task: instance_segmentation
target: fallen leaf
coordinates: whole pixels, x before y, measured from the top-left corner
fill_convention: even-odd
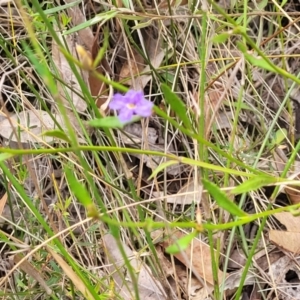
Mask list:
[[[287,195],[288,196],[291,203],[294,204],[300,203],[300,188],[295,186],[291,187],[290,186],[286,186],[285,189],[284,189]]]
[[[120,133],[120,141],[127,145],[141,144],[143,136],[147,141],[147,142],[151,144],[155,144],[157,142],[158,138],[158,134],[156,129],[152,127],[147,127],[147,129],[143,131],[143,127],[138,123],[131,123],[133,124],[126,125],[124,128],[124,133]]]
[[[50,248],[51,247],[46,246],[47,251],[48,251],[62,269],[64,273],[73,283],[75,288],[81,292],[84,297],[86,297],[86,299],[94,299],[94,298],[87,289],[86,287],[82,281],[69,265],[66,262],[62,257]]]
[[[237,248],[235,249],[234,249],[230,256],[230,260],[228,262],[228,268],[233,269],[239,269],[244,266],[246,262],[246,258],[244,252],[241,250]]]
[[[118,247],[117,243],[113,236],[108,234],[103,237],[106,257],[105,258],[107,264],[111,264],[110,271],[111,272],[118,290],[118,295],[122,297],[126,300],[131,300],[134,296],[134,288],[130,278],[128,269],[124,262],[122,254]],[[154,278],[149,267],[143,263],[143,261],[126,245],[122,242],[122,246],[127,257],[130,262],[131,266],[136,277],[140,299],[151,300],[158,300],[167,299],[167,297],[160,282]]]
[[[180,263],[175,261],[172,263],[164,254],[160,246],[156,246],[156,251],[160,264],[169,283],[174,293],[178,290],[178,284],[185,294],[189,296],[189,299],[198,299],[196,300],[204,299],[213,292],[213,286],[206,284],[204,288],[199,281],[193,274],[189,274],[186,267]]]
[[[60,77],[65,84],[58,83],[59,94],[63,103],[68,109],[68,114],[71,114],[72,111],[68,99],[70,98],[72,101],[74,106],[78,112],[84,112],[87,107],[86,101],[82,98],[80,85],[70,66],[68,61],[60,50],[57,44],[53,38],[52,45],[52,58],[55,65],[60,75]],[[65,36],[66,45],[70,52],[70,55],[77,59],[77,54],[76,47],[77,41],[74,34],[73,35]],[[88,72],[80,69],[76,66],[78,72],[81,73],[83,79],[85,83],[88,83]],[[64,44],[62,36],[60,33],[57,33],[59,37],[63,44]]]
[[[120,133],[120,141],[127,145],[137,145],[141,147],[146,150],[158,151],[165,152],[165,147],[163,138],[159,138],[157,130],[151,127],[147,127],[146,129],[143,129],[142,125],[138,123],[134,123],[129,125],[124,128],[124,133]],[[153,169],[160,165],[162,161],[162,157],[147,155],[143,155],[131,153],[131,155],[140,159],[145,163],[148,168]],[[175,176],[182,172],[182,166],[179,164],[175,165],[171,165],[166,168],[168,175]],[[175,153],[175,150],[173,144],[170,144],[167,149],[167,153]]]
[[[0,218],[3,214],[3,212],[5,208],[8,197],[8,195],[6,191],[5,193],[0,200]]]
[[[196,277],[201,277],[204,281],[210,283],[208,284],[214,285],[215,283],[213,276],[212,265],[211,250],[209,246],[205,243],[195,238],[192,243],[182,252],[174,255],[177,259],[189,268],[191,268]],[[181,232],[177,231],[172,233],[172,240],[171,238],[161,243],[166,248],[174,243],[178,239],[182,238],[185,234]],[[221,283],[224,277],[225,279],[228,274],[224,274],[221,270],[217,270],[219,283]]]
[[[151,79],[152,79],[153,75],[149,74],[151,75],[142,75],[136,78],[135,77],[134,83],[130,80],[126,83],[131,85],[129,86],[132,88],[143,90],[144,88]],[[154,69],[155,69],[159,68],[164,58],[165,54],[165,50],[161,50],[151,61],[151,63]],[[142,71],[142,73],[150,73],[151,69],[150,66],[146,66]]]
[[[53,120],[50,116],[46,111],[38,110],[31,110],[29,111],[23,111],[17,114],[14,114],[0,122],[0,135],[11,142],[19,142],[27,144],[28,143],[35,143],[43,141],[48,143],[54,141],[53,137],[45,136],[41,135],[44,131],[58,128]],[[54,115],[58,123],[62,126],[63,122],[61,117],[58,115]],[[12,128],[11,124],[14,126]]]
[[[288,212],[282,212],[274,215],[276,219],[280,221],[287,229],[287,231],[277,230],[269,230],[269,237],[270,241],[281,248],[296,254],[300,254],[300,229],[299,231],[300,216],[294,216]]]
[[[279,298],[278,299],[284,300],[299,299],[300,291],[300,284],[299,280],[300,276],[299,267],[300,260],[296,258],[291,258],[285,255],[279,259],[275,263],[271,263],[268,274],[272,280],[274,288],[276,288]],[[297,279],[293,280],[293,282],[288,282],[286,275],[291,272],[294,272]]]
[[[103,111],[105,111],[107,107],[102,107],[107,101],[108,99],[108,90],[107,85],[98,78],[94,74],[93,72],[90,72],[89,77],[89,83],[91,94],[95,99],[95,100],[97,107],[101,107]],[[100,49],[99,44],[99,37],[100,27],[99,25],[95,36],[92,42],[92,46],[91,53],[93,62],[96,58]],[[104,76],[105,74],[105,70],[110,67],[108,63],[107,63],[105,58],[102,58],[102,60],[96,67],[96,73],[98,73]]]
[[[195,186],[194,182],[190,182],[184,186],[176,193],[177,194],[164,196],[164,193],[159,194],[161,193],[154,192],[153,195],[156,198],[161,198],[167,202],[172,204],[179,205],[189,205],[193,203],[200,203],[200,202],[202,195],[202,185]]]
[[[100,48],[98,39],[100,30],[100,25],[95,36],[92,31],[91,28],[87,27],[78,31],[78,35],[80,40],[88,51],[91,53],[91,57],[94,62]],[[88,76],[88,81],[92,97],[95,97],[96,104],[99,108],[107,101],[108,97],[107,87],[105,83],[99,80],[91,71]],[[76,26],[85,22],[86,22],[86,18],[81,11],[77,5],[73,7],[68,9],[68,14],[71,18],[72,25]],[[101,75],[105,75],[105,71],[109,66],[105,59],[104,57],[96,68],[96,72],[100,73]],[[72,3],[74,0],[66,0],[67,3]],[[106,109],[102,108],[103,112]]]
[[[123,65],[120,71],[119,77],[121,81],[122,80],[125,79],[129,77],[133,79],[135,76],[141,73],[145,66],[145,62],[143,57],[142,56],[138,51],[133,48],[132,48],[128,58]]]
[[[140,72],[151,75],[142,75],[128,81],[127,84],[132,88],[139,90],[143,90],[147,84],[153,77],[154,76],[150,74],[151,70],[154,69],[158,69],[160,66],[165,56],[165,49],[162,48],[162,38],[156,33],[156,29],[152,28],[154,27],[149,27],[148,30],[148,34],[144,37],[145,43],[145,48],[152,66],[152,68],[148,65]]]
[[[78,33],[79,37],[86,49],[88,49],[91,53],[92,51],[92,47],[94,39],[94,36],[92,30],[88,27],[87,27],[78,31]],[[71,19],[71,22],[74,27],[87,21],[86,20],[86,19],[79,7],[80,6],[74,6],[72,7],[67,9],[68,14]],[[74,1],[72,0],[65,0],[66,3],[71,3]]]
[[[199,300],[203,299],[215,299],[210,297],[214,289],[213,277],[211,268],[212,264],[210,248],[207,244],[199,240],[195,239],[193,244],[185,250],[183,254],[179,255],[174,255],[182,264],[177,265],[175,259],[173,266],[169,265],[166,274],[171,275],[172,271],[176,273],[176,280],[180,281],[181,287],[186,287],[190,299],[195,299]],[[218,270],[218,278],[220,286],[225,290],[232,290],[239,287],[244,267],[239,270],[234,272],[224,274],[222,271]],[[174,236],[177,240],[185,234],[179,231],[172,233],[172,239],[164,240],[164,234],[162,230],[156,230],[151,233],[151,237],[156,244],[160,244],[166,249],[170,244],[174,244]],[[253,284],[255,280],[255,274],[248,273],[246,277],[244,285],[249,285]],[[186,269],[192,267],[193,274],[198,274],[198,276],[187,276],[188,273]],[[158,251],[159,260],[162,261],[164,260],[161,254]],[[176,285],[171,280],[170,284],[176,290]],[[190,262],[191,256],[193,259],[191,264]],[[203,280],[199,280],[199,276],[200,276]],[[182,268],[184,264],[186,268]]]
[[[45,132],[54,130],[59,128],[51,117],[46,111],[36,109],[34,110],[23,111],[12,115],[6,118],[0,122],[0,136],[7,140],[11,148],[17,148],[19,142],[25,146],[31,143],[43,143],[41,142],[51,143],[57,141],[57,139],[53,134],[53,136],[44,134]],[[58,112],[52,116],[61,127],[63,131],[66,131],[67,129],[64,123],[63,118]],[[78,137],[78,141],[81,143],[87,142],[82,138]]]
[[[224,111],[220,111],[216,116],[216,120],[215,121],[217,130],[230,129],[232,128],[232,123],[231,123],[233,118],[231,112]]]
[[[274,214],[274,217],[282,224],[286,227],[288,231],[292,231],[296,232],[298,231],[300,232],[299,228],[300,220],[300,216],[295,216],[288,212],[282,212]]]
[[[231,290],[240,286],[240,283],[242,275],[244,271],[244,268],[234,272],[229,273],[225,280],[224,286],[224,290]],[[251,285],[255,282],[256,274],[248,272],[245,280],[244,285]]]
[[[48,286],[42,275],[31,263],[26,260],[20,264],[20,269],[28,275],[35,279],[45,291],[47,295],[51,295],[52,293],[52,291]],[[14,263],[19,263],[23,258],[20,254],[16,254],[15,256],[14,254]]]

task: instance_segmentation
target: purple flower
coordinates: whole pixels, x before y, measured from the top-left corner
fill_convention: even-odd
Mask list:
[[[131,120],[133,116],[149,117],[152,112],[153,103],[145,99],[143,93],[139,91],[130,90],[124,95],[118,93],[114,95],[112,100],[109,104],[109,108],[118,111],[118,116],[119,120],[123,123],[127,122]]]

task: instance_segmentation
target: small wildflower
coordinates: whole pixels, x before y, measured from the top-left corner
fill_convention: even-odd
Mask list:
[[[129,90],[125,95],[119,94],[120,93],[115,94],[112,100],[109,104],[109,108],[118,111],[118,116],[119,120],[123,123],[127,122],[131,120],[133,116],[149,117],[152,112],[153,103],[145,99],[143,93],[140,91]]]

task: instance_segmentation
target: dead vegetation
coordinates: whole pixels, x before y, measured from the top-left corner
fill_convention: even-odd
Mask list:
[[[217,1],[223,12],[206,1],[89,1],[37,2],[0,0],[0,128],[1,144],[0,163],[1,172],[0,231],[0,296],[6,299],[300,299],[298,207],[286,208],[299,202],[298,180],[299,170],[299,75],[300,5],[296,2],[263,1],[259,2]],[[114,115],[107,107],[115,92],[126,88],[144,91],[145,97],[156,105],[153,115],[119,129],[90,127],[88,121]],[[226,208],[202,186],[205,178],[223,190],[225,196],[250,216],[260,216],[245,223]],[[192,126],[189,132],[180,114],[166,98],[161,83],[167,84],[184,103],[184,113]],[[195,236],[179,251],[168,252],[170,248],[195,232]],[[196,225],[216,225],[213,230],[194,231]],[[251,182],[242,192],[232,192],[244,182]],[[274,181],[266,181],[265,175],[272,177]],[[276,70],[264,58],[280,69]]]

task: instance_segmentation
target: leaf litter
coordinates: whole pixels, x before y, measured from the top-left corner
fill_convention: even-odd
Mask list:
[[[106,263],[114,279],[118,293],[123,299],[127,300],[133,299],[134,295],[134,283],[130,277],[128,267],[132,268],[134,276],[136,276],[139,294],[142,299],[155,300],[155,299],[159,300],[168,299],[161,284],[158,280],[154,278],[149,267],[144,263],[137,253],[134,253],[125,243],[121,243],[126,256],[130,263],[130,266],[126,265],[122,254],[116,241],[112,235],[106,234],[103,239],[106,255]],[[124,277],[124,274],[129,274]]]
[[[260,122],[264,119],[268,125],[274,118],[274,111],[278,110],[286,94],[285,85],[281,77],[261,73],[248,66],[252,73],[257,73],[253,85],[246,76],[241,81],[240,77],[243,70],[228,68],[228,58],[241,56],[236,49],[227,48],[230,44],[216,47],[208,46],[211,52],[210,61],[214,61],[216,68],[208,71],[208,84],[207,111],[203,112],[196,108],[198,118],[203,113],[207,116],[212,115],[207,126],[207,136],[227,149],[229,139],[234,138],[234,152],[241,160],[251,161],[256,146],[261,144],[260,138],[266,133]],[[129,77],[128,86],[149,91],[149,96],[159,102],[161,96],[154,93],[155,85],[155,77],[151,72],[152,68],[164,75],[160,68],[168,60],[168,73],[165,78],[171,81],[179,74],[171,68],[178,61],[172,61],[172,56],[175,52],[182,60],[183,64],[197,61],[198,55],[195,50],[198,45],[197,41],[185,40],[185,34],[188,30],[186,14],[188,8],[187,1],[176,1],[178,18],[173,20],[178,28],[178,42],[173,54],[165,51],[164,44],[171,42],[165,31],[170,29],[171,20],[165,17],[168,12],[168,1],[160,1],[159,7],[164,18],[160,26],[152,25],[141,30],[143,37],[139,42],[145,49],[144,57],[132,45],[128,38],[127,60],[120,66],[116,66],[118,62],[117,51],[107,54],[117,59],[109,62],[113,70],[100,65],[96,68],[101,75],[114,76],[118,78]],[[268,272],[270,278],[262,279],[256,273],[256,278],[266,283],[263,288],[271,286],[284,299],[297,298],[298,284],[293,286],[294,291],[285,287],[292,284],[284,277],[290,269],[300,276],[289,261],[285,261],[291,251],[292,255],[299,253],[299,246],[297,241],[298,231],[293,221],[299,221],[297,217],[285,214],[274,216],[288,229],[284,231],[269,229],[269,240],[274,246],[286,253],[285,260],[278,258],[269,261],[272,251],[259,258],[254,256],[254,265],[258,274],[263,263],[255,265],[261,257],[264,262],[263,270]],[[200,249],[198,240],[190,246],[187,252],[175,257],[175,264],[169,264],[168,277],[174,276],[173,291],[178,289],[176,279],[187,297],[193,299],[203,299],[210,296],[213,289],[213,280],[211,276],[211,254],[209,245],[202,240]],[[118,134],[118,143],[136,148],[166,152],[179,155],[177,145],[183,143],[187,153],[194,155],[193,142],[176,139],[177,132],[170,132],[162,137],[162,130],[157,124],[157,117],[150,117],[149,124],[137,123],[125,127],[123,132]],[[143,190],[157,190],[150,195],[166,200],[166,213],[176,213],[174,207],[182,205],[181,214],[185,213],[184,206],[191,207],[196,203],[203,206],[201,189],[196,193],[193,189],[196,185],[190,179],[190,170],[181,169],[174,171],[167,170],[165,179],[178,182],[177,188],[172,190],[168,184],[162,188],[152,182]],[[16,127],[19,137],[15,138],[9,123],[4,119],[2,137],[12,141],[21,140],[22,143],[51,142],[51,138],[41,135],[46,130],[56,128],[55,124],[38,109],[34,113],[30,110],[9,116]],[[58,47],[54,44],[54,60],[65,84],[60,89],[60,95],[66,107],[70,107],[66,94],[70,94],[74,105],[80,114],[85,114],[87,106],[83,99],[81,89],[70,70],[68,62]],[[74,34],[64,36],[70,53],[74,58],[78,58],[74,45],[79,42],[94,60],[98,50],[100,35],[94,34],[91,28],[87,27]],[[270,155],[272,149],[268,149],[257,165],[260,169],[281,173],[288,159],[288,147],[284,148],[276,146],[274,154]],[[245,261],[245,255],[240,248],[235,248],[230,257],[234,262],[230,266],[238,271],[223,274],[219,269],[220,278],[225,278],[224,289],[228,290],[238,288]],[[151,282],[156,295],[164,295],[163,290],[142,259],[127,247],[127,243],[122,243],[128,257],[132,259],[132,264],[148,274],[141,276],[140,292],[143,297],[149,297],[148,291],[144,289],[144,279]],[[96,78],[92,78],[90,73],[77,68],[95,100],[102,97],[98,105],[104,112],[112,95],[108,95],[106,86]],[[195,67],[181,68],[179,87],[183,85],[187,92],[193,91],[195,107],[199,98],[199,67],[195,63]],[[241,109],[240,120],[245,124],[239,124],[236,132],[232,132],[235,106],[242,88],[244,93],[242,99],[250,107],[263,106],[263,113],[254,114],[254,109]],[[67,10],[73,26],[84,23],[86,18],[78,6]],[[154,157],[139,155],[141,169],[145,167],[153,169],[162,162]],[[250,195],[250,199],[258,210],[264,209],[263,197],[260,193],[266,192],[263,188],[257,194]],[[225,222],[229,221],[228,216],[218,215],[219,209],[209,198],[207,202],[211,211],[209,218],[224,218]],[[292,123],[287,122],[290,118],[288,111],[284,111],[279,118],[288,131],[292,132]],[[218,164],[227,164],[211,152],[209,157]],[[254,286],[252,273],[246,279],[245,285]],[[290,47],[286,44],[283,50],[288,54],[298,46]],[[214,55],[222,54],[222,65],[215,61]],[[206,284],[206,292],[196,295],[196,291],[203,290],[200,281]],[[291,97],[298,98],[297,86],[291,90]],[[297,30],[288,32],[293,38],[291,42],[295,43]],[[277,47],[271,55],[280,55],[282,50]],[[226,247],[227,235],[225,232],[221,248]],[[117,261],[124,259],[119,254],[113,253]],[[289,70],[295,72],[297,64],[295,61]],[[222,1],[223,7],[228,9],[229,1]],[[116,247],[110,236],[106,242]],[[222,179],[220,174],[213,173],[213,178]],[[261,19],[251,28],[254,33]],[[114,199],[108,199],[107,206],[112,205]],[[276,156],[280,149],[283,153],[280,158]],[[161,260],[168,259],[166,254],[162,254]],[[122,277],[112,277],[119,283]],[[110,265],[110,273],[117,269]],[[133,291],[126,289],[126,297]],[[201,280],[191,273],[191,268],[198,276]],[[106,198],[110,187],[103,193]],[[128,268],[123,267],[124,273],[128,274]],[[195,18],[196,28],[201,26]],[[218,30],[218,26],[213,29],[213,35]],[[273,60],[278,64],[283,58]],[[123,24],[117,23],[119,30]],[[191,218],[191,213],[183,216]],[[236,41],[232,35],[231,43]],[[109,252],[116,250],[108,247]],[[267,251],[265,245],[259,245]],[[63,263],[62,268],[68,272]],[[193,200],[198,197],[199,203]],[[169,241],[161,246],[166,247]],[[149,58],[150,66],[145,58]],[[288,195],[293,203],[292,195]],[[291,87],[291,81],[286,86]],[[70,115],[71,120],[77,121]],[[136,177],[137,182],[142,179]],[[270,291],[269,298],[273,297]],[[247,243],[253,240],[253,236]]]

